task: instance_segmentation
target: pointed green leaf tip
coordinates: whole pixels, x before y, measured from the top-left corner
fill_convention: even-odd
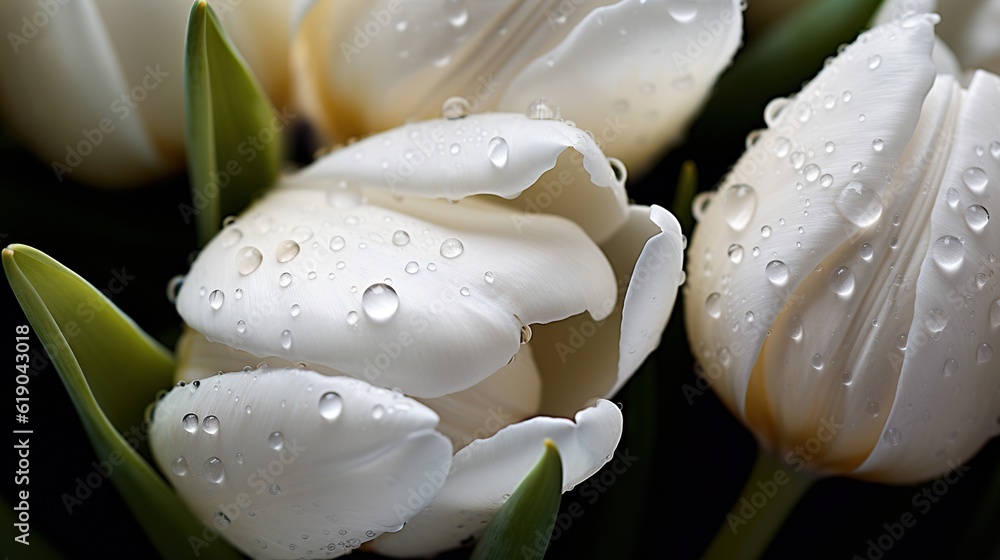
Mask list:
[[[544,451],[537,464],[526,476],[515,491],[499,510],[481,538],[472,555],[470,560],[503,560],[513,558],[543,558],[552,534],[561,499],[562,481],[562,462],[557,448],[553,441],[546,438]]]
[[[130,446],[122,434],[128,432],[131,440],[140,444],[146,440],[145,408],[159,390],[171,386],[174,363],[168,352],[144,332],[99,291],[79,276],[38,250],[22,245],[12,245],[2,250],[3,268],[13,291],[31,327],[30,336],[38,338],[49,355],[73,402],[98,458],[116,466],[110,478],[151,540],[165,558],[239,558],[229,546],[217,540],[206,548],[193,549],[188,541],[192,537],[201,539],[205,528],[192,517],[185,506],[137,450]],[[71,502],[64,505],[72,509],[80,504]]]
[[[195,220],[200,244],[206,243],[218,229],[222,216],[239,212],[247,206],[255,193],[270,186],[279,174],[282,150],[281,131],[287,124],[288,117],[274,110],[261,86],[229,39],[213,10],[205,1],[199,0],[192,5],[187,32],[185,67],[185,129],[189,175],[192,191],[192,207],[181,209],[185,221]]]

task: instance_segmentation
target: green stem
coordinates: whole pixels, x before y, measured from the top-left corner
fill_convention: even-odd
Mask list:
[[[741,494],[701,560],[751,560],[760,558],[788,515],[817,478],[810,472],[804,469],[797,472],[766,450],[761,449],[758,453],[753,469]]]

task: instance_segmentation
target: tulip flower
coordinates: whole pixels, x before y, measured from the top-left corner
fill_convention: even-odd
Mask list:
[[[202,250],[179,290],[176,307],[190,328],[179,348],[179,379],[190,382],[167,395],[155,412],[151,443],[160,467],[192,510],[244,553],[256,557],[334,556],[371,541],[371,549],[391,556],[426,556],[465,544],[476,538],[540,455],[545,437],[554,440],[563,459],[563,491],[585,480],[611,458],[621,433],[622,413],[608,401],[658,344],[680,284],[683,241],[677,221],[665,209],[627,204],[624,165],[604,155],[589,134],[559,119],[531,119],[522,114],[491,113],[411,124],[372,136],[332,153],[282,183],[225,228]]]
[[[769,125],[731,172],[705,210],[691,244],[686,309],[691,345],[719,397],[764,443],[782,457],[829,425],[839,426],[836,435],[803,461],[819,472],[893,483],[917,482],[937,476],[971,456],[999,430],[998,368],[992,350],[1000,347],[1000,304],[996,274],[1000,231],[991,220],[1000,181],[1000,78],[980,70],[965,89],[948,75],[937,76],[930,57],[935,16],[917,15],[873,29],[842,53],[793,99],[772,102],[765,114]]]
[[[183,98],[185,30],[192,2],[185,0],[122,2],[104,0],[44,1],[14,0],[0,3],[0,19],[12,25],[6,36],[10,47],[0,50],[0,114],[14,133],[40,158],[48,163],[60,182],[67,179],[97,185],[115,187],[133,185],[162,177],[181,169],[184,162]],[[288,94],[287,65],[288,31],[279,21],[288,19],[289,1],[242,2],[215,1],[217,13],[273,101],[281,107]]]
[[[618,3],[552,2],[541,5],[510,2],[482,3],[448,0],[433,9],[425,2],[382,1],[371,4],[313,0],[302,4],[294,51],[294,73],[306,111],[329,138],[337,142],[395,126],[409,119],[437,117],[443,100],[452,95],[468,98],[477,112],[492,110],[521,112],[538,98],[549,98],[560,106],[563,118],[573,119],[582,129],[593,131],[605,153],[623,160],[634,174],[649,168],[668,145],[676,141],[706,97],[719,74],[729,63],[741,39],[742,15],[739,1],[627,0]]]

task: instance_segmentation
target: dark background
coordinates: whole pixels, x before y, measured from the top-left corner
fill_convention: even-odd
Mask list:
[[[712,538],[744,483],[757,449],[752,437],[709,390],[689,402],[682,388],[695,385],[694,368],[682,327],[682,305],[679,300],[662,346],[619,396],[626,419],[626,433],[619,448],[639,458],[602,493],[581,494],[582,487],[563,496],[563,512],[577,503],[584,513],[565,528],[557,528],[548,558],[697,558]],[[142,189],[107,191],[56,180],[48,167],[3,133],[0,144],[0,244],[23,243],[42,250],[100,288],[106,288],[117,270],[135,278],[111,299],[149,333],[172,348],[181,321],[164,294],[169,278],[185,272],[196,245],[193,228],[184,224],[176,207],[191,200],[183,175]],[[924,515],[910,501],[925,485],[893,487],[842,479],[822,480],[799,502],[764,558],[923,558],[998,557],[996,491],[990,490],[999,474],[1000,443],[993,441],[969,464],[970,470]],[[32,333],[31,421],[31,538],[43,537],[65,557],[153,557],[157,555],[108,479],[69,515],[60,496],[75,493],[78,481],[94,471],[95,456],[65,389]],[[815,48],[744,90],[723,78],[717,95],[691,130],[686,143],[668,154],[650,175],[629,185],[629,194],[641,203],[670,206],[681,163],[689,158],[698,164],[702,190],[713,188],[742,151],[745,133],[763,126],[762,107],[771,96],[792,94],[821,67],[823,58],[833,53],[837,44],[852,40],[868,17],[860,13],[845,30],[815,39]],[[13,362],[14,326],[27,323],[10,290],[1,288],[0,355],[9,364]],[[883,524],[897,522],[906,511],[914,514],[918,522],[882,556],[866,556],[870,543],[885,532]],[[0,490],[9,505],[13,505],[15,454],[8,450]],[[10,526],[5,520],[5,555],[21,559],[25,551],[10,544]],[[749,30],[746,43],[753,46],[767,26]],[[7,376],[5,399],[13,397],[13,375]],[[445,556],[463,559],[468,551],[458,551]]]

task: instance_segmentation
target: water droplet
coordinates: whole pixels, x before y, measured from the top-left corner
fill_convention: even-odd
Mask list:
[[[875,152],[879,152],[883,151],[884,147],[884,141],[880,138],[878,138],[872,141],[872,147]]]
[[[279,280],[278,282],[281,287],[287,287],[292,282],[292,278],[291,274],[287,273],[283,273],[279,276]]]
[[[486,271],[484,274],[484,280],[489,284],[493,284],[495,280],[495,274],[491,271]]]
[[[828,284],[832,291],[841,296],[849,296],[853,292],[855,285],[855,279],[853,274],[848,267],[842,266],[834,270],[831,274],[828,280]]]
[[[970,228],[976,231],[981,231],[987,224],[989,220],[989,214],[985,207],[978,205],[971,205],[965,209],[965,219]]]
[[[668,12],[678,23],[687,23],[693,21],[697,15],[698,11],[698,7],[696,3],[691,1],[678,1],[669,3],[667,7]]]
[[[788,333],[791,339],[796,341],[800,341],[804,334],[804,328],[802,319],[800,315],[795,315],[789,320],[788,327]]]
[[[853,380],[853,376],[851,372],[847,371],[843,371],[841,375],[841,383],[846,386],[850,386]]]
[[[860,249],[860,255],[863,260],[868,261],[872,259],[874,251],[872,246],[868,243],[864,243]]]
[[[183,429],[189,433],[196,433],[199,423],[199,419],[197,415],[193,413],[187,413],[182,419],[182,425]]]
[[[328,420],[335,420],[341,413],[343,409],[343,400],[339,394],[335,392],[326,392],[320,397],[319,402],[318,409],[322,417]]]
[[[239,242],[243,236],[242,231],[234,227],[230,227],[223,232],[220,236],[220,243],[223,248],[228,248]]]
[[[468,296],[472,293],[471,292],[468,287],[462,287],[460,290],[460,294],[463,296]]]
[[[779,260],[773,260],[768,263],[765,268],[765,275],[769,281],[778,286],[782,286],[786,284],[789,276],[789,271],[786,264]]]
[[[948,325],[948,316],[942,309],[936,308],[932,308],[926,313],[925,320],[925,324],[931,333],[940,333]]]
[[[273,495],[279,495],[281,491],[280,487],[276,484],[271,484],[268,489],[270,494]]]
[[[397,294],[391,286],[383,283],[376,283],[368,287],[362,295],[362,307],[368,317],[376,321],[385,321],[391,318],[399,307],[399,299]]]
[[[781,157],[787,156],[791,148],[791,143],[786,137],[780,137],[775,140],[773,150],[776,156]]]
[[[706,299],[705,304],[706,310],[712,318],[719,318],[721,315],[721,295],[717,292],[712,292]]]
[[[283,434],[279,431],[273,431],[268,437],[268,443],[269,447],[276,451],[282,449],[284,445],[284,439]]]
[[[812,182],[819,178],[821,172],[821,168],[818,165],[810,163],[803,169],[804,176],[807,181]]]
[[[950,358],[945,361],[943,369],[943,373],[945,377],[949,377],[953,375],[958,372],[959,366],[957,361],[953,358]]]
[[[753,323],[755,319],[755,314],[751,311],[747,311],[744,317],[745,317],[745,321],[748,323]]]
[[[443,118],[451,120],[460,119],[466,117],[471,110],[471,106],[468,100],[460,96],[454,96],[448,98],[443,102],[441,111]]]
[[[963,172],[962,177],[964,184],[976,193],[982,192],[985,188],[988,182],[988,177],[983,169],[976,167],[970,167]]]
[[[441,243],[440,250],[441,256],[450,259],[456,258],[462,254],[464,250],[464,246],[461,241],[455,238],[448,238]],[[430,265],[427,266],[430,270]]]
[[[215,290],[210,293],[208,300],[211,307],[215,310],[221,309],[225,299],[224,294],[221,290]]]
[[[825,152],[828,153],[832,153],[834,152],[836,147],[834,142],[830,141],[825,144]]]
[[[329,246],[332,251],[338,251],[342,249],[346,246],[346,242],[344,238],[338,235],[333,237],[330,242]]]
[[[416,274],[419,270],[419,264],[414,261],[409,261],[404,268],[405,272],[412,274]]]
[[[878,417],[880,410],[878,403],[874,402],[869,402],[866,408],[866,412],[870,417],[874,418]]]
[[[905,350],[907,346],[907,334],[900,334],[897,340],[896,345],[899,350]]]
[[[761,236],[766,239],[770,237],[772,230],[770,226],[766,225],[763,225],[761,229]]]
[[[410,241],[410,236],[406,231],[402,230],[398,230],[393,233],[392,238],[392,243],[396,246],[403,246],[407,245]]]
[[[217,457],[212,457],[205,461],[202,467],[202,474],[205,480],[212,483],[222,483],[225,477],[224,466],[221,460]]]
[[[823,368],[824,364],[823,355],[817,353],[813,355],[811,360],[811,364],[814,369],[819,370]]]
[[[503,137],[493,137],[488,144],[488,156],[493,165],[498,168],[502,168],[507,164],[509,150],[507,142]]]
[[[245,332],[246,328],[246,324],[244,320],[239,320],[237,323],[237,330],[240,334],[241,333]]]
[[[543,97],[538,99],[530,104],[527,109],[526,114],[528,118],[538,120],[551,120],[556,118],[558,114],[558,109],[552,100]]]
[[[834,202],[834,206],[843,217],[858,227],[866,227],[875,223],[881,216],[883,209],[882,199],[878,193],[859,182],[852,181],[845,186]]]
[[[290,349],[292,342],[292,336],[290,330],[286,330],[282,331],[280,335],[280,343],[283,349],[287,350]]]
[[[188,472],[188,465],[184,457],[179,457],[171,463],[171,470],[175,475],[180,476],[185,476]]]
[[[902,438],[901,432],[895,428],[889,428],[884,434],[883,439],[885,443],[891,446],[897,446],[901,442]]]
[[[276,249],[275,255],[278,262],[283,263],[290,261],[300,252],[300,247],[298,243],[292,240],[287,240],[280,242]]]
[[[359,317],[358,313],[354,311],[347,312],[346,321],[349,326],[353,326],[357,325],[359,321]]]
[[[978,345],[977,351],[977,362],[982,364],[989,362],[992,358],[993,354],[993,350],[990,344],[983,342]]]
[[[990,306],[990,320],[992,328],[1000,328],[1000,297],[999,299],[994,300]]]
[[[245,276],[256,270],[262,262],[263,256],[261,252],[256,248],[251,246],[241,248],[237,253],[236,258],[237,268],[240,274]]]
[[[757,203],[757,196],[755,191],[751,186],[744,184],[736,184],[731,186],[723,193],[721,203],[723,217],[732,229],[739,231],[743,229],[750,221],[755,211]]]
[[[882,59],[878,54],[871,56],[868,60],[868,68],[872,70],[878,68],[882,61]]]
[[[735,264],[739,264],[742,260],[744,255],[744,249],[742,245],[736,244],[732,244],[728,249],[728,255],[731,262]]]
[[[751,253],[753,257],[758,257],[760,253],[760,251],[759,247],[756,246],[752,248]]]
[[[378,420],[384,417],[385,411],[384,407],[380,405],[375,405],[372,410],[372,419]]]
[[[219,419],[215,415],[210,415],[205,417],[202,423],[202,428],[205,433],[211,434],[215,434],[219,431],[220,425]]]
[[[933,249],[933,257],[936,263],[944,269],[950,271],[957,269],[961,264],[964,258],[964,246],[961,240],[955,237],[946,235],[939,238],[935,243]]]
[[[805,155],[802,151],[797,151],[792,153],[789,159],[794,169],[799,170],[804,166],[805,162]]]

